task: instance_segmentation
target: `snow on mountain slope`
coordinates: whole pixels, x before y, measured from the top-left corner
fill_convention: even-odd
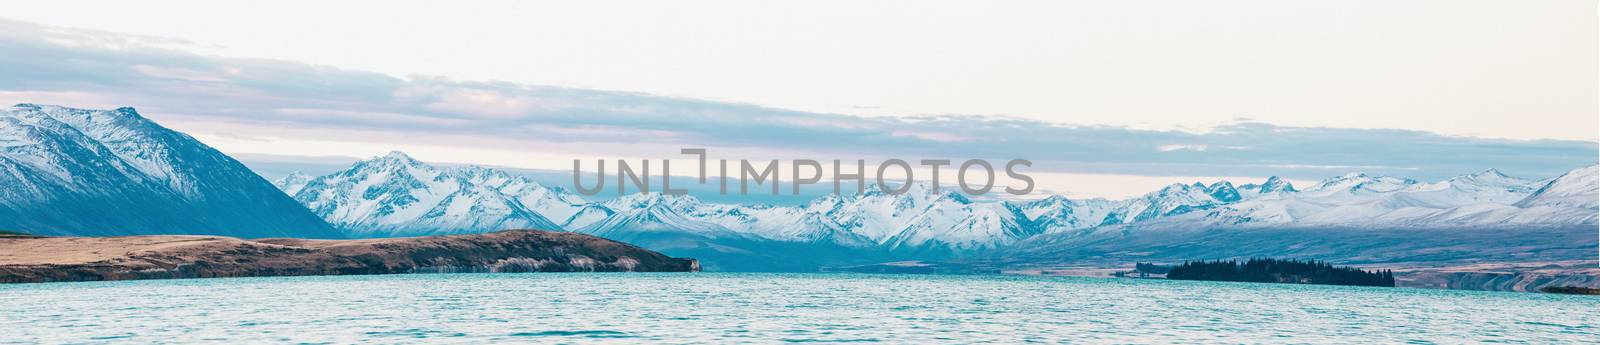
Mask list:
[[[1573,225],[1594,223],[1595,213],[1592,209],[1569,207],[1537,208],[1517,202],[1530,198],[1536,182],[1507,176],[1492,169],[1477,173],[1459,176],[1435,183],[1420,183],[1409,179],[1353,173],[1323,181],[1316,186],[1287,197],[1249,199],[1205,213],[1168,221],[1178,226],[1297,227],[1414,228],[1483,227],[1510,225]],[[1591,200],[1596,196],[1592,189],[1586,192]],[[1584,194],[1581,188],[1573,194]]]
[[[1444,208],[1484,203],[1503,204],[1510,204],[1524,198],[1537,188],[1533,181],[1507,176],[1494,169],[1490,169],[1479,173],[1454,177],[1441,182],[1418,184],[1395,193],[1395,205],[1418,206],[1436,208]]]
[[[1181,184],[1172,184],[1160,190],[1126,201],[1111,211],[1100,225],[1126,224],[1133,223],[1200,210],[1213,208],[1226,202],[1218,199],[1211,194],[1204,185],[1197,182],[1191,185]]]
[[[333,238],[341,235],[238,162],[184,134],[163,127],[141,116],[133,109],[91,110],[42,105],[20,104],[0,112],[0,204],[0,228],[50,235],[206,234],[245,237],[290,236],[294,237]]]
[[[807,222],[806,212],[798,207],[783,207],[768,205],[733,205],[701,203],[691,197],[680,197],[692,200],[694,202],[679,206],[678,210],[685,216],[711,223],[736,232],[755,235],[764,238],[784,241],[807,242],[820,239],[813,235],[816,233]]]
[[[935,192],[929,184],[915,183],[904,194],[892,195],[873,185],[860,195],[823,197],[808,204],[805,208],[812,231],[828,231],[830,236],[817,236],[813,238],[828,238],[834,243],[847,245],[865,242],[890,250],[905,251],[945,251],[956,252],[985,248],[995,248],[1038,233],[1040,228],[1034,227],[1022,207],[1009,203],[976,203],[955,191],[947,189]]]
[[[516,176],[501,170],[470,166],[456,170],[465,177],[468,184],[485,186],[494,190],[501,194],[513,197],[526,208],[553,221],[566,220],[586,202],[583,198],[562,188],[546,186],[525,177]]]
[[[1258,194],[1239,202],[1220,207],[1212,211],[1170,221],[1180,224],[1223,226],[1280,226],[1293,223],[1322,224],[1370,220],[1395,209],[1389,202],[1394,193],[1406,190],[1417,184],[1415,180],[1383,176],[1370,176],[1363,173],[1351,173],[1327,179],[1305,190],[1294,191],[1292,187],[1282,188],[1271,194]],[[1261,186],[1272,185],[1271,179]]]
[[[164,182],[181,195],[192,198],[200,198],[199,183],[189,178],[197,174],[196,167],[187,165],[181,160],[188,157],[182,155],[193,139],[179,133],[168,130],[142,118],[131,108],[121,108],[111,111],[93,111],[50,106],[41,106],[41,111],[54,118],[63,122],[110,149],[116,156],[139,170],[142,174]]]
[[[357,236],[423,235],[480,232],[518,228],[558,230],[562,228],[543,214],[562,215],[576,213],[582,199],[561,190],[543,187],[528,179],[496,170],[476,167],[438,168],[415,160],[399,151],[356,163],[349,169],[310,179],[296,189],[293,175],[280,181],[279,186],[295,192],[293,197],[332,224]]]
[[[838,228],[860,236],[874,243],[883,244],[904,231],[907,224],[929,207],[937,200],[926,185],[918,184],[913,186],[914,190],[898,195],[889,194],[873,183],[861,194],[818,199],[806,206],[807,211],[820,214]]]
[[[709,237],[730,234],[751,238],[790,242],[825,243],[858,248],[881,247],[891,250],[920,250],[931,247],[958,251],[979,248],[991,248],[1032,235],[1034,227],[1025,226],[1026,219],[1020,210],[1008,204],[996,203],[976,204],[959,194],[948,190],[935,194],[927,184],[915,184],[906,194],[890,195],[874,185],[861,195],[823,197],[803,207],[783,207],[767,205],[728,205],[703,203],[691,196],[668,196],[657,194],[635,194],[589,206],[563,224],[574,231],[600,235],[629,232],[674,230]]]
[[[905,231],[890,239],[887,249],[896,250],[908,249],[917,250],[948,250],[955,253],[983,249],[995,249],[1038,234],[1036,228],[1029,225],[1021,209],[1009,203],[989,203],[975,204],[956,194],[951,194],[958,198],[943,198],[944,202],[936,203],[913,219],[904,227]]]
[[[1028,202],[1023,202],[1019,205],[1024,215],[1040,233],[1055,233],[1090,228],[1100,225],[1119,203],[1103,199],[1074,200],[1058,195],[1052,195],[1045,198]]]
[[[1518,207],[1567,207],[1592,209],[1600,208],[1600,202],[1596,196],[1600,191],[1600,178],[1596,178],[1600,171],[1600,165],[1593,165],[1576,169],[1562,175],[1541,186],[1525,198],[1516,202]]]
[[[626,233],[661,232],[683,232],[712,238],[731,235],[733,231],[720,225],[697,218],[686,216],[683,212],[695,208],[699,201],[690,196],[669,196],[657,193],[632,194],[585,207],[581,217],[575,217],[566,224],[571,231],[606,237]]]
[[[1360,197],[1400,191],[1418,183],[1417,181],[1406,178],[1385,176],[1370,176],[1364,173],[1353,172],[1341,176],[1327,179],[1320,182],[1316,185],[1299,192],[1303,195],[1314,197]]]

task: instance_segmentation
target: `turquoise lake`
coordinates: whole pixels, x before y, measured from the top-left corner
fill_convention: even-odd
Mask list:
[[[1576,343],[1600,341],[1600,297],[1523,293],[1060,277],[698,273],[447,274],[167,280],[0,285],[0,343],[407,343],[684,343],[865,342],[920,343],[1128,343],[1216,342],[1233,343],[1448,343],[1483,342]]]

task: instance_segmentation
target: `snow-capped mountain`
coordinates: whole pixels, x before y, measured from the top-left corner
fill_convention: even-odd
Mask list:
[[[87,110],[44,105],[22,104],[0,111],[0,228],[44,235],[206,234],[245,237],[290,237],[335,238],[341,235],[240,163],[193,138],[151,122],[132,108],[109,110]]]
[[[578,212],[584,201],[577,196],[560,189],[543,186],[526,178],[497,170],[478,167],[440,168],[420,162],[400,152],[393,152],[387,155],[358,162],[346,170],[312,178],[301,175],[290,175],[274,183],[333,225],[358,237],[404,235],[423,235],[483,232],[515,228],[562,229],[557,223],[546,216],[566,216]]]

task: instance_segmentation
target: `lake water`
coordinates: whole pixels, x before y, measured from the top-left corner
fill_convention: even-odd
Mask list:
[[[174,342],[442,343],[527,342],[681,343],[778,342],[1016,343],[1021,342],[1190,342],[1431,343],[1494,342],[1575,343],[1600,341],[1600,297],[1438,290],[1055,277],[677,273],[669,274],[557,274],[466,274],[208,279],[0,285],[0,343],[121,342],[133,343]]]

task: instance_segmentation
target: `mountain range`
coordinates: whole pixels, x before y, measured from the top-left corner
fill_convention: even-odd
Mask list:
[[[731,262],[752,261],[747,255],[779,256],[756,261],[768,266],[780,260],[799,268],[829,260],[802,257],[824,252],[876,260],[978,258],[1069,237],[1115,231],[1122,233],[1157,232],[1163,229],[1321,229],[1372,230],[1580,228],[1594,229],[1600,209],[1596,204],[1596,166],[1583,167],[1551,179],[1531,180],[1508,176],[1492,169],[1430,183],[1404,178],[1353,173],[1331,178],[1301,189],[1278,177],[1237,186],[1230,182],[1175,184],[1126,200],[1072,199],[1056,195],[1029,201],[975,201],[948,188],[936,194],[927,184],[915,184],[908,193],[893,196],[873,186],[860,195],[827,195],[798,206],[704,203],[692,196],[633,194],[606,201],[586,201],[576,194],[495,169],[476,167],[439,168],[394,151],[325,176],[290,175],[275,183],[326,220],[353,236],[406,236],[489,231],[512,227],[539,227],[584,233],[631,242],[674,255],[701,256],[711,270]]]

